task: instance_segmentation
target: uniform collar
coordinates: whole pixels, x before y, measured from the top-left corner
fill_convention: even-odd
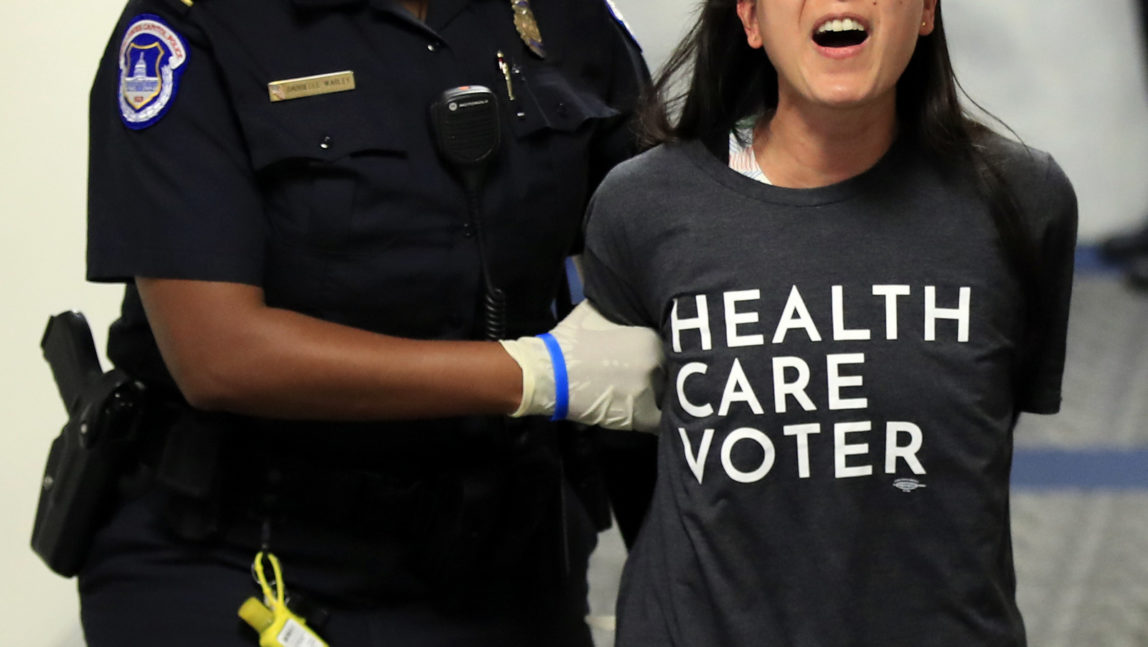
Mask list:
[[[430,4],[426,26],[435,31],[440,31],[460,13],[471,0],[430,0]],[[399,6],[396,0],[368,0],[371,6],[377,10],[397,14],[409,18],[409,14]],[[362,0],[294,0],[298,2],[357,2]]]
[[[396,0],[292,0],[295,7],[300,10],[313,11],[358,6],[369,3],[372,8],[378,11],[390,14],[401,20],[411,23],[415,27],[434,33],[441,32],[472,0],[432,0],[426,25],[413,19],[406,10],[401,7]]]
[[[305,10],[311,10],[332,9],[342,7],[356,6],[364,4],[365,0],[292,0],[294,7]]]

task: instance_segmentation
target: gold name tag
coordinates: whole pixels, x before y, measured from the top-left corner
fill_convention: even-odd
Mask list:
[[[350,71],[338,72],[270,82],[268,86],[270,101],[275,102],[313,96],[355,90],[354,72]]]

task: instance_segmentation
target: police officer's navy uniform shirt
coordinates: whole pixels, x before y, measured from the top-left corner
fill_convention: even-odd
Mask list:
[[[509,336],[542,332],[554,322],[549,306],[562,280],[561,260],[580,246],[580,224],[588,194],[609,168],[633,150],[627,121],[645,70],[631,38],[602,0],[536,0],[531,4],[544,41],[545,60],[530,51],[515,29],[507,0],[433,0],[425,25],[389,0],[198,0],[190,7],[176,0],[136,0],[129,4],[103,58],[92,93],[88,268],[90,281],[130,281],[133,276],[235,282],[262,287],[268,304],[376,332],[416,338],[460,339],[478,336],[482,281],[475,229],[468,223],[466,191],[435,151],[427,108],[448,87],[479,84],[494,90],[501,104],[502,146],[488,176],[481,205],[494,280],[507,293]],[[130,282],[121,318],[110,333],[109,354],[118,366],[151,384],[172,386]],[[356,440],[345,434],[310,450],[349,456],[337,443],[358,444],[407,436],[414,447],[429,427],[463,424],[454,420],[372,426]],[[311,77],[329,78],[351,71],[355,89],[271,102],[269,83]],[[511,102],[497,52],[503,52],[515,96]],[[145,22],[157,39],[133,37]],[[356,451],[365,464],[375,464],[371,452]]]

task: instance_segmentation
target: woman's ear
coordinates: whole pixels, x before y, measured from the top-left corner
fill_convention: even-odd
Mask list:
[[[736,8],[738,15],[742,22],[744,27],[748,43],[751,48],[760,48],[764,45],[758,21],[758,15],[757,0],[738,0]]]
[[[922,23],[919,32],[919,36],[926,36],[932,33],[935,28],[935,22],[936,12],[939,0],[923,0],[924,4],[922,18]]]

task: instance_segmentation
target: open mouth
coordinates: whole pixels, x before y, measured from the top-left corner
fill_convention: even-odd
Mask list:
[[[815,31],[813,39],[818,46],[829,48],[842,48],[860,45],[868,38],[868,33],[864,25],[852,18],[831,19],[821,24]]]

